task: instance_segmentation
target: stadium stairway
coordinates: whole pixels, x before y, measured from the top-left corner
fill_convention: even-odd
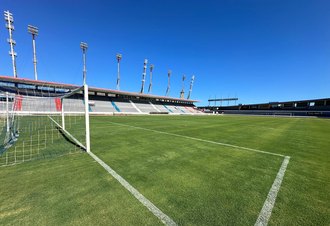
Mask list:
[[[139,112],[136,108],[134,108],[130,102],[124,101],[114,101],[114,102],[119,109],[120,109],[121,113],[136,114],[140,113]]]
[[[121,111],[114,101],[111,101],[111,103],[114,108],[117,112],[121,112]]]
[[[170,109],[169,108],[168,106],[164,105],[163,106],[171,113],[172,113],[174,112]]]

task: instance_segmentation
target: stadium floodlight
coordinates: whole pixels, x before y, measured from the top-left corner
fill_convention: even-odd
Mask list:
[[[150,66],[150,82],[148,90],[148,93],[151,93],[152,91],[152,75],[154,66],[152,63]]]
[[[183,74],[182,81],[182,89],[180,93],[180,98],[183,99],[184,99],[184,82],[186,78],[185,74],[184,76]]]
[[[194,74],[191,79],[190,87],[187,99],[191,99],[190,98],[192,91],[193,85],[195,78]]]
[[[34,72],[35,80],[38,80],[37,70],[37,66],[36,49],[35,36],[39,35],[38,34],[38,28],[34,26],[30,25],[28,25],[28,34],[29,32],[32,36],[33,55]]]
[[[80,43],[80,48],[82,49],[83,55],[83,83],[85,86],[86,82],[86,71],[87,73],[86,66],[86,52],[88,47],[87,43],[83,42]]]
[[[144,61],[144,65],[142,77],[142,86],[140,92],[141,93],[145,92],[144,91],[144,86],[145,82],[146,72],[148,60],[146,58]]]
[[[168,83],[165,96],[168,96],[170,91],[170,79],[172,71],[170,70],[168,70]]]
[[[6,28],[8,29],[9,33],[9,39],[7,39],[8,43],[9,43],[10,47],[9,55],[11,56],[12,60],[13,73],[15,78],[17,78],[17,74],[16,61],[17,54],[14,50],[14,45],[15,47],[16,43],[12,36],[13,30],[14,32],[14,27],[13,25],[14,21],[12,13],[11,13],[7,10],[8,11],[4,11],[4,16],[6,23],[7,21]]]
[[[120,61],[122,58],[122,54],[117,53],[116,55],[117,63],[117,81],[116,86],[118,91],[120,88]]]

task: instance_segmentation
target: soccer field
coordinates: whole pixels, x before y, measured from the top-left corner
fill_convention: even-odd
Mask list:
[[[164,215],[179,225],[255,225],[260,217],[269,217],[268,225],[330,225],[330,176],[329,172],[330,160],[330,120],[313,118],[260,117],[248,116],[129,116],[113,117],[99,116],[91,118],[91,151],[156,207]],[[40,158],[19,164],[0,167],[0,225],[61,225],[65,224],[78,225],[162,225],[162,221],[158,217],[137,199],[96,161],[90,156],[75,147],[73,152],[62,155],[71,144],[59,135],[47,132],[52,138],[52,145],[47,145],[42,152],[48,153],[48,157]],[[83,127],[79,120],[75,130]],[[62,154],[52,156],[52,151]]]

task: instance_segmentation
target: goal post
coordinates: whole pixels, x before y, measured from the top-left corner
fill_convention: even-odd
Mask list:
[[[1,111],[0,118],[0,124],[1,128],[0,133],[0,155],[15,142],[18,135],[17,131],[18,127],[18,124],[15,117],[15,114],[13,114],[13,109],[16,105],[9,101],[10,100],[14,100],[14,98],[7,92],[1,93],[0,91],[0,113]]]
[[[84,87],[84,94],[85,112],[85,121],[86,139],[86,152],[90,152],[90,128],[89,111],[89,97],[88,86],[85,82]]]
[[[88,86],[89,85],[85,84],[83,86],[78,88],[67,94],[62,96],[61,99],[61,125],[55,120],[50,117],[51,120],[71,139],[78,145],[83,148],[86,152],[90,152],[90,131],[89,110],[89,97]],[[82,90],[83,92],[84,113],[85,123],[85,145],[81,143],[78,139],[74,138],[76,137],[70,133],[66,128],[66,122],[65,118],[66,114],[70,114],[69,112],[65,112],[65,99],[69,98],[74,95],[81,92]]]

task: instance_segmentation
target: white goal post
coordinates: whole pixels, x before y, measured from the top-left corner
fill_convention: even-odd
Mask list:
[[[61,111],[62,125],[59,125],[56,121],[51,118],[52,121],[59,126],[64,133],[72,139],[75,143],[81,147],[87,151],[85,152],[90,152],[90,130],[89,109],[89,99],[88,86],[89,85],[85,84],[83,86],[78,88],[67,94],[62,96],[61,99]],[[68,131],[66,129],[65,119],[65,115],[64,102],[66,98],[68,98],[73,95],[80,92],[81,91],[83,91],[84,95],[84,106],[85,126],[85,145],[84,145],[78,140]]]

